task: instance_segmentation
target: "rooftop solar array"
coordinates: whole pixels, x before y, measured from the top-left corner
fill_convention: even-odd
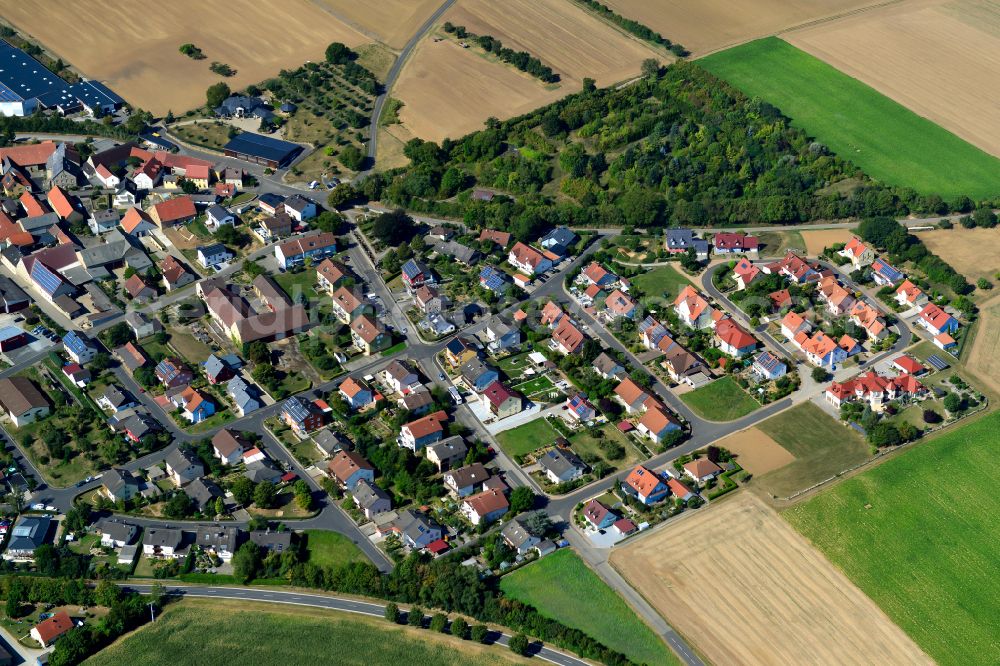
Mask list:
[[[124,100],[100,82],[92,81],[82,81],[71,85],[50,71],[37,60],[24,51],[0,39],[0,103],[22,102],[36,98],[46,107],[75,105],[82,101],[89,106],[120,105],[124,104]]]

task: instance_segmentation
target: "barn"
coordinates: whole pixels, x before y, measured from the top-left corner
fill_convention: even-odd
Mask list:
[[[297,144],[253,133],[245,132],[232,138],[224,147],[225,156],[231,157],[277,169],[289,165],[303,149]]]

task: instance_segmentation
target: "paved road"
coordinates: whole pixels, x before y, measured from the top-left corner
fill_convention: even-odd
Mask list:
[[[305,606],[359,614],[371,617],[385,618],[385,604],[368,602],[355,599],[325,595],[247,587],[240,588],[190,585],[170,585],[166,587],[167,594],[187,597],[195,597]],[[587,666],[587,662],[566,653],[534,643],[529,651],[531,655],[561,666]],[[507,646],[510,638],[509,634],[492,631],[488,639],[492,643]],[[141,593],[148,594],[153,586],[140,584],[122,583],[122,586]],[[425,624],[431,617],[424,615]]]
[[[454,4],[455,0],[446,0],[443,4],[419,27],[402,49],[389,71],[383,84],[382,91],[375,101],[370,121],[368,151],[369,165],[367,169],[356,176],[355,182],[362,180],[371,172],[377,152],[377,134],[381,115],[398,76],[412,52],[422,38],[433,26],[442,15]]]

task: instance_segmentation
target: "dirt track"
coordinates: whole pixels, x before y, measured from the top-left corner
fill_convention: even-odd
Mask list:
[[[661,614],[714,664],[792,664],[893,664],[906,665],[934,663],[868,598],[777,514],[751,494],[743,492],[693,516],[614,550],[610,561]]]

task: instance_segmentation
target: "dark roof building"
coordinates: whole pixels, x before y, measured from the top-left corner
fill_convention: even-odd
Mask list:
[[[253,133],[245,132],[232,138],[223,148],[225,155],[250,162],[274,168],[280,168],[289,164],[302,150],[301,146],[293,143]]]

